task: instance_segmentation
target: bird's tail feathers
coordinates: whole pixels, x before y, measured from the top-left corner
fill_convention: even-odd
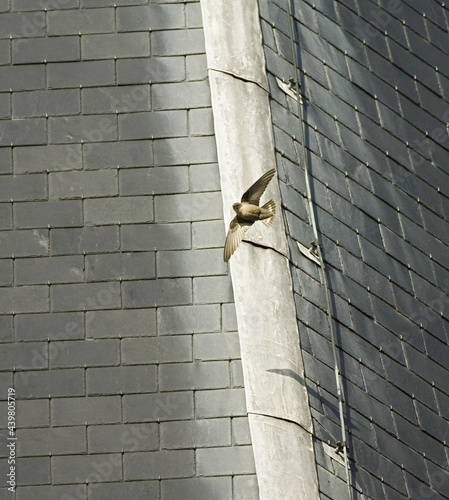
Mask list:
[[[267,226],[268,227],[270,227],[272,223],[275,216],[276,210],[276,206],[274,200],[271,199],[260,208],[262,208],[268,210],[272,213],[271,217],[262,220],[263,224]]]

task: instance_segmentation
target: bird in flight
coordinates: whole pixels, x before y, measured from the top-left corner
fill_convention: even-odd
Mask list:
[[[274,201],[270,200],[261,207],[259,207],[259,201],[267,186],[275,173],[275,169],[272,169],[261,176],[243,195],[240,203],[234,203],[233,208],[237,215],[231,221],[227,235],[224,248],[224,261],[227,262],[235,251],[245,235],[246,231],[258,220],[262,221],[269,228],[275,216],[276,207]]]

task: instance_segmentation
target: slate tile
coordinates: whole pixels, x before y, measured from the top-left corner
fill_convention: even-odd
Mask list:
[[[81,53],[83,60],[120,58],[150,56],[149,41],[149,37],[148,33],[140,32],[142,33],[128,33],[98,34],[89,34],[81,36]]]
[[[53,229],[51,232],[51,240],[50,245],[52,254],[55,255],[92,253],[107,252],[113,252],[118,250],[119,246],[119,233],[117,225],[100,227],[67,228],[61,229]]]
[[[127,225],[123,225],[121,229],[121,243],[123,251],[154,250],[172,250],[191,249],[191,243],[190,224],[181,222],[170,224],[157,224],[137,225],[133,224]],[[217,246],[221,246],[222,242]]]
[[[447,420],[442,417],[436,413],[432,411],[417,401],[416,404],[417,411],[420,427],[426,432],[434,437],[440,441],[447,441],[449,433],[449,430],[447,424]]]
[[[184,110],[170,111],[148,112],[124,114],[119,115],[118,121],[119,131],[120,140],[154,138],[161,138],[180,137],[188,135],[187,126],[187,112]]]
[[[184,58],[180,56],[176,57],[152,57],[150,58],[143,58],[121,59],[117,60],[117,82],[119,85],[130,84],[141,84],[171,82],[182,82],[185,78],[186,72]]]
[[[141,140],[139,141],[103,142],[98,143],[84,144],[83,149],[83,159],[86,170],[106,168],[116,168],[141,167],[153,165],[153,152],[151,140]]]
[[[151,41],[152,53],[156,56],[165,56],[194,54],[205,53],[204,42],[204,35],[202,30],[196,29],[184,30],[153,31],[151,35]]]
[[[14,219],[17,228],[31,228],[38,227],[43,228],[49,226],[55,227],[68,226],[82,226],[81,201],[42,201],[40,202],[20,202],[15,204],[14,209]]]
[[[126,308],[136,308],[173,305],[178,304],[190,304],[192,301],[192,294],[191,279],[187,278],[178,278],[176,279],[167,279],[136,281],[130,281],[123,283],[123,306]]]
[[[45,119],[39,118],[30,118],[32,119],[1,120],[0,125],[0,146],[8,146],[12,145],[16,146],[35,145],[47,144],[47,135]]]
[[[48,119],[49,141],[53,143],[97,142],[111,141],[117,139],[117,116],[114,114],[107,114],[103,115],[91,115],[60,117],[51,117]]]
[[[94,87],[102,85],[113,85],[115,82],[114,60],[84,61],[79,62],[55,63],[50,63],[47,65],[48,83],[48,88],[70,88],[89,87]]]
[[[184,5],[180,4],[166,5],[163,4],[159,5],[152,5],[125,7],[117,7],[117,28],[119,32],[123,31],[126,32],[139,31],[158,30],[181,29],[186,27]]]
[[[15,147],[13,152],[14,174],[38,172],[55,171],[78,170],[82,168],[82,157],[80,145],[45,145],[42,146]]]
[[[82,90],[83,114],[109,113],[126,113],[138,111],[148,111],[151,107],[150,89],[149,85],[123,86],[94,88],[87,88]]]
[[[12,100],[13,118],[42,117],[47,115],[71,115],[80,113],[79,90],[51,90],[28,92],[23,92],[13,93]]]
[[[14,64],[41,63],[46,61],[50,62],[69,61],[80,61],[80,49],[78,36],[60,36],[56,38],[49,37],[33,39],[18,39],[12,41],[12,59]]]
[[[49,35],[58,35],[98,33],[105,33],[114,31],[114,8],[97,8],[99,9],[79,10],[69,10],[71,11],[58,10],[49,12],[47,19],[47,31]]]

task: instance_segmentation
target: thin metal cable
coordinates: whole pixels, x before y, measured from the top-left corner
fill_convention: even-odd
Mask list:
[[[306,191],[309,208],[310,220],[313,230],[314,238],[316,245],[316,253],[320,262],[320,277],[325,291],[327,314],[332,346],[335,377],[337,392],[343,453],[345,466],[348,500],[351,500],[351,491],[350,472],[347,448],[346,433],[344,411],[344,403],[341,376],[338,362],[336,345],[329,288],[325,270],[325,266],[320,245],[315,213],[310,183],[310,174],[305,145],[305,135],[303,113],[300,97],[300,92],[297,62],[290,5],[290,0],[286,0],[292,55],[295,73],[294,78],[296,87],[298,116],[299,121],[302,147],[302,155],[305,175]],[[296,146],[296,142],[294,141],[296,153],[299,161],[299,154]]]

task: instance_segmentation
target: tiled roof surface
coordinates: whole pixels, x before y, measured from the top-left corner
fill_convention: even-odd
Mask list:
[[[221,253],[225,234],[199,2],[127,0],[0,0],[0,281],[1,465],[1,498],[13,498],[6,488],[6,389],[14,386],[17,397],[17,498],[22,500],[81,499],[256,498],[257,490],[244,395],[239,346],[231,284]]]
[[[317,219],[330,287],[346,406],[351,479],[358,499],[395,499],[449,498],[448,448],[449,426],[448,354],[449,212],[449,138],[446,127],[449,120],[449,11],[441,2],[340,0],[334,2],[293,0],[294,33],[304,101],[305,139]],[[318,472],[322,499],[346,499],[343,467],[325,451],[341,439],[331,347],[326,317],[325,298],[316,265],[298,251],[297,241],[308,247],[313,238],[306,205],[303,166],[297,168],[301,137],[295,101],[280,90],[274,76],[287,81],[294,75],[285,0],[259,0],[270,90],[271,104],[281,190],[291,250],[296,303],[306,376],[314,420]]]

